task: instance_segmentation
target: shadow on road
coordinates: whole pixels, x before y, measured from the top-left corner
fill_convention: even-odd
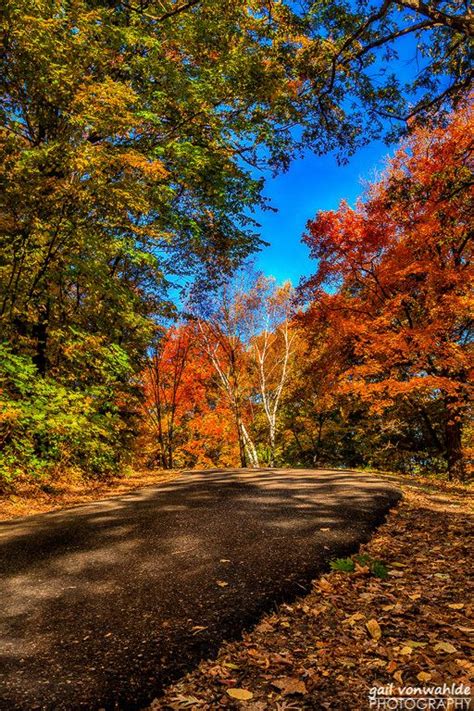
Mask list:
[[[274,604],[303,592],[331,558],[351,551],[366,538],[400,496],[394,488],[373,476],[337,471],[238,471],[188,472],[167,485],[149,488],[72,509],[0,523],[0,541],[2,584],[0,709],[140,708],[152,699],[164,685],[190,669],[198,660],[213,653],[224,639],[234,638]]]

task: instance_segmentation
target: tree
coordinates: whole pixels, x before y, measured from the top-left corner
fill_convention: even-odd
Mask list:
[[[328,325],[335,348],[345,350],[346,364],[342,372],[340,389],[368,404],[372,413],[381,416],[399,402],[412,407],[422,420],[428,435],[442,451],[450,477],[463,477],[462,432],[470,401],[469,372],[469,355],[472,338],[472,250],[471,243],[472,205],[470,156],[472,137],[472,110],[467,106],[451,116],[448,126],[418,128],[389,164],[386,175],[369,189],[367,197],[353,209],[343,203],[337,211],[320,213],[308,226],[306,241],[314,258],[319,260],[317,273],[302,287],[311,298],[307,319],[315,324],[321,322]],[[430,418],[435,412],[442,420],[442,430]]]
[[[189,401],[189,394],[186,390],[184,378],[190,352],[192,335],[189,330],[182,326],[170,328],[162,337],[155,348],[148,362],[144,372],[144,409],[147,422],[152,423],[158,442],[159,448],[158,453],[160,465],[165,469],[172,469],[175,446],[177,417],[179,407],[183,398]]]
[[[202,312],[202,304],[198,316],[198,325],[202,347],[218,376],[221,388],[230,405],[234,418],[239,445],[241,467],[246,467],[248,463],[253,467],[259,467],[258,454],[245,420],[245,413],[249,408],[248,358],[245,346],[247,340],[248,316],[248,298],[245,292],[235,289],[235,283],[225,283],[218,294],[213,298],[213,306]]]
[[[147,466],[159,465],[165,469],[176,467],[232,466],[236,464],[236,440],[232,427],[232,413],[222,399],[213,368],[199,346],[195,323],[189,322],[172,326],[164,332],[142,375],[144,395],[141,424],[141,433],[138,441],[137,454],[143,458]]]
[[[293,292],[290,282],[278,287],[275,280],[254,272],[250,266],[225,283],[217,293],[212,293],[206,300],[201,293],[193,308],[198,324],[202,346],[218,376],[223,391],[232,407],[241,450],[241,465],[259,466],[259,449],[265,448],[269,466],[274,466],[279,410],[284,389],[292,363],[294,336],[291,323]],[[258,421],[263,419],[263,438]],[[257,440],[262,447],[255,446]]]
[[[249,354],[255,366],[257,375],[259,395],[268,426],[268,463],[272,468],[275,464],[275,455],[277,428],[279,423],[278,417],[282,396],[292,364],[293,348],[295,336],[291,326],[293,291],[291,284],[287,282],[281,287],[277,287],[274,279],[260,278],[256,285],[258,296],[252,303],[253,307],[250,317],[252,328],[249,344]]]

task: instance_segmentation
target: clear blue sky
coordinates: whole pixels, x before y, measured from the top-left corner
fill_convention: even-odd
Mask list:
[[[300,242],[307,220],[315,216],[317,211],[337,208],[342,198],[353,204],[358,196],[364,191],[364,183],[370,180],[383,168],[386,156],[394,149],[381,142],[372,142],[355,154],[347,165],[339,166],[333,154],[319,157],[307,152],[304,158],[295,160],[287,173],[274,178],[268,178],[264,192],[278,212],[259,212],[254,216],[261,225],[261,237],[271,245],[263,249],[255,258],[256,267],[269,275],[275,276],[279,282],[290,279],[295,286],[301,277],[315,271],[315,264],[309,257],[308,249]]]

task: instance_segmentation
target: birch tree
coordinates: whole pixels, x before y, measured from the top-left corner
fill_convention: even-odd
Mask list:
[[[291,328],[290,320],[293,296],[293,289],[290,282],[286,282],[283,286],[277,287],[274,279],[262,278],[259,285],[259,297],[253,327],[255,334],[249,343],[249,354],[256,367],[259,393],[268,429],[269,466],[275,466],[275,452],[279,410],[283,391],[287,381],[291,360],[295,335]]]
[[[259,460],[257,450],[245,419],[245,415],[252,407],[248,375],[248,355],[246,346],[249,340],[249,313],[258,299],[254,287],[247,289],[248,274],[243,273],[225,284],[207,299],[202,294],[199,303],[194,305],[194,311],[197,316],[201,344],[217,375],[221,389],[228,401],[233,412],[238,440],[241,466],[259,467]]]
[[[239,440],[240,457],[242,466],[258,467],[259,457],[250,425],[259,409],[263,414],[265,422],[265,444],[268,450],[268,464],[274,467],[279,411],[282,395],[287,380],[293,352],[294,335],[291,328],[291,315],[293,291],[290,282],[278,287],[274,278],[254,273],[250,267],[246,269],[210,297],[208,305],[202,295],[198,308],[199,315],[198,322],[202,345],[219,378],[221,388],[226,395],[233,411]]]

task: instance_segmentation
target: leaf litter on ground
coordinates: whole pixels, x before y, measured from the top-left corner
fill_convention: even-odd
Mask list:
[[[473,595],[468,592],[473,575],[472,536],[474,529],[471,493],[469,487],[430,482],[430,494],[413,481],[407,486],[401,481],[404,499],[353,559],[355,565],[331,571],[314,581],[312,592],[289,605],[282,604],[275,613],[266,615],[241,641],[223,644],[216,659],[204,661],[193,671],[166,689],[163,695],[152,703],[150,710],[244,708],[254,711],[294,709],[319,709],[333,711],[368,708],[368,692],[371,687],[380,685],[461,684],[472,685],[474,674],[472,632]],[[357,561],[384,561],[389,575],[380,577]]]

